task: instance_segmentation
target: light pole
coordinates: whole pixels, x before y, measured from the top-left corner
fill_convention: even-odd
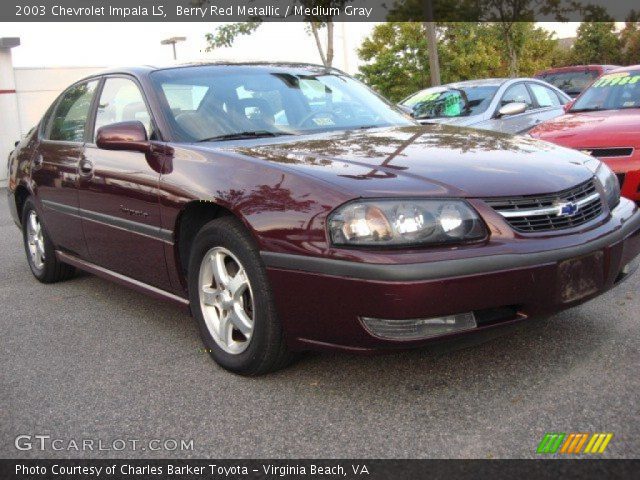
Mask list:
[[[172,38],[165,39],[161,41],[161,45],[172,45],[173,52],[173,56],[174,60],[177,60],[176,45],[176,43],[187,40],[186,39],[186,37],[170,37]]]

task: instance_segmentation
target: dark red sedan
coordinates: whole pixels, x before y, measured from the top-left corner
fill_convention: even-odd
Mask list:
[[[29,265],[36,278],[45,283],[67,279],[77,267],[188,308],[198,321],[204,343],[215,360],[227,369],[244,374],[260,374],[284,366],[296,351],[325,348],[367,352],[420,346],[430,341],[558,311],[593,298],[629,276],[640,249],[640,213],[634,202],[621,198],[616,177],[605,164],[579,152],[520,137],[441,125],[419,126],[359,82],[338,71],[310,65],[270,64],[215,64],[156,69],[150,67],[114,70],[82,80],[64,91],[10,157],[9,206],[22,231]]]
[[[566,114],[541,124],[529,132],[531,136],[567,147],[580,150],[603,161],[617,174],[624,196],[640,203],[640,65],[630,67],[620,68],[602,76],[595,82],[571,105]]]
[[[545,81],[560,89],[573,98],[577,97],[581,93],[596,79],[601,75],[620,67],[615,65],[575,65],[571,66],[552,68],[536,73],[534,77]]]

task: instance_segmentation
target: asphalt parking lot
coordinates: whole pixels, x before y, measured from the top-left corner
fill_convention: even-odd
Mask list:
[[[8,215],[5,190],[0,190],[0,291],[1,308],[0,389],[0,456],[7,458],[46,457],[212,457],[217,458],[258,457],[459,458],[536,457],[535,448],[545,432],[612,432],[614,436],[604,457],[640,457],[640,315],[639,274],[597,300],[548,319],[529,321],[488,340],[386,356],[363,357],[340,354],[310,354],[285,371],[259,378],[243,378],[223,371],[203,352],[194,322],[179,310],[85,273],[65,283],[46,286],[37,282],[29,272],[19,233]],[[114,439],[193,439],[193,451],[133,451],[15,450],[14,441],[19,434],[47,435],[67,441],[86,439],[103,440],[108,447]]]

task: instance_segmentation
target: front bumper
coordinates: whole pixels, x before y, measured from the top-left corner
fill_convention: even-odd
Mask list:
[[[615,172],[619,179],[621,184],[621,194],[625,197],[630,199],[636,202],[640,202],[640,149],[636,149],[632,157],[617,157],[599,158],[604,162]]]
[[[288,343],[292,349],[324,348],[360,351],[414,347],[429,343],[435,339],[406,341],[383,339],[369,332],[363,325],[362,318],[398,319],[429,318],[474,311],[478,319],[478,327],[475,331],[530,317],[552,314],[594,298],[616,285],[630,274],[622,271],[640,254],[640,211],[632,202],[622,199],[608,223],[617,226],[600,236],[581,243],[579,234],[575,244],[569,247],[532,252],[495,255],[479,255],[475,257],[407,264],[376,264],[265,252],[262,253]],[[468,332],[450,334],[439,339],[460,335]]]

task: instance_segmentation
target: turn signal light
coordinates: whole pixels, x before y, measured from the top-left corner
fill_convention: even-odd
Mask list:
[[[361,319],[366,329],[375,336],[386,339],[397,340],[415,340],[432,338],[460,331],[473,329],[477,327],[477,323],[473,312],[464,313],[440,317],[428,318],[406,319],[383,319],[366,317],[362,317]]]

